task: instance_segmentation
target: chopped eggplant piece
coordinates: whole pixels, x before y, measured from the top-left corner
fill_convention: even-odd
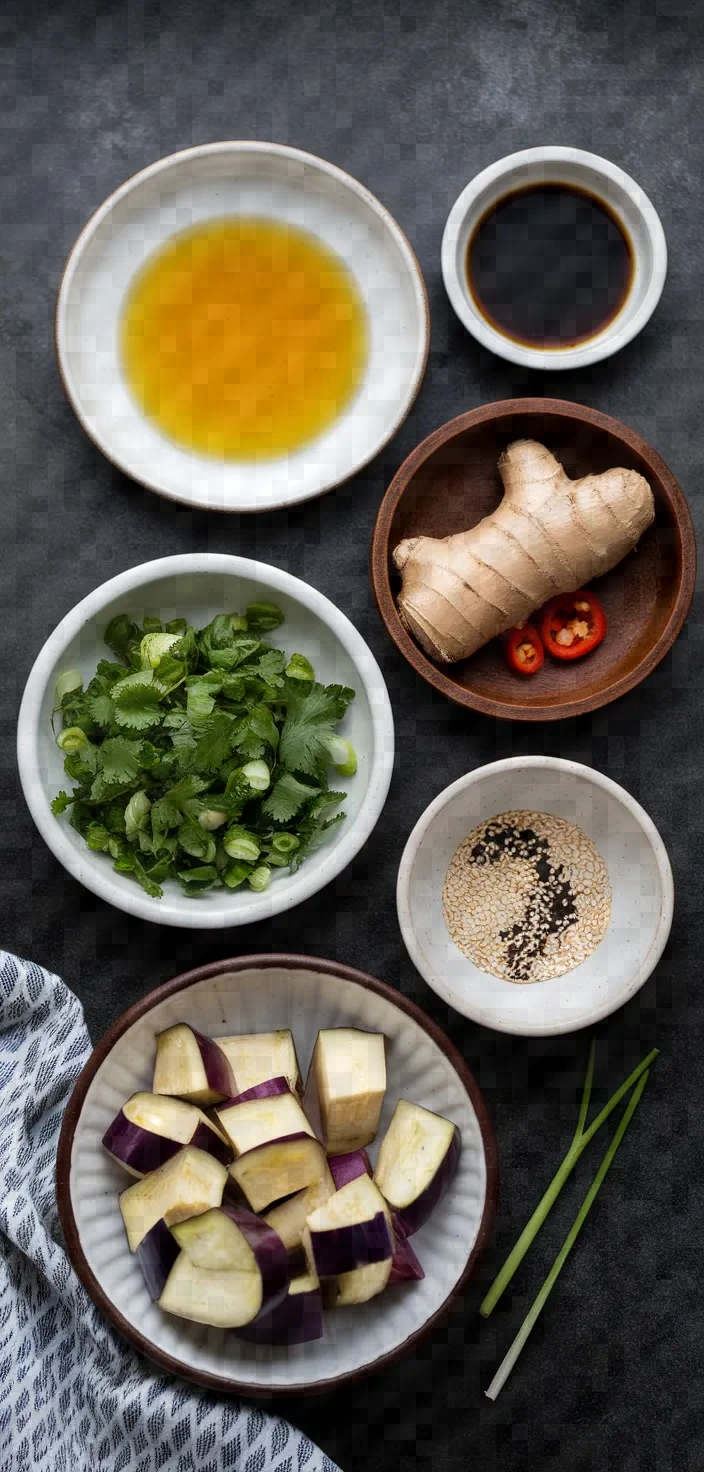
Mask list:
[[[291,1092],[287,1079],[281,1076],[261,1082],[227,1100],[218,1107],[222,1109],[227,1109],[253,1100],[273,1097]]]
[[[309,1216],[302,1239],[310,1267],[322,1278],[341,1275],[372,1264],[391,1261],[394,1249],[388,1208],[381,1194],[368,1175],[362,1174],[340,1189]]]
[[[161,1218],[147,1233],[137,1247],[136,1256],[141,1268],[150,1297],[154,1302],[159,1299],[172,1268],[179,1254],[180,1249],[171,1232]]]
[[[266,1214],[264,1219],[271,1225],[281,1238],[290,1254],[296,1252],[301,1248],[302,1236],[308,1216],[334,1194],[336,1186],[333,1178],[323,1156],[323,1167],[320,1179],[312,1185],[272,1207]]]
[[[325,1307],[330,1308],[361,1304],[382,1293],[389,1283],[393,1259],[387,1259],[326,1280],[323,1286],[323,1295]]]
[[[304,1272],[291,1280],[287,1296],[280,1305],[268,1314],[260,1313],[256,1320],[239,1331],[239,1337],[250,1342],[286,1346],[320,1339],[323,1334],[322,1296],[318,1280],[311,1274]]]
[[[284,1029],[272,1032],[219,1037],[214,1040],[225,1055],[230,1065],[235,1081],[235,1092],[245,1092],[260,1083],[281,1076],[285,1077],[292,1091],[300,1091],[300,1074],[291,1030]]]
[[[179,1023],[158,1034],[156,1040],[157,1049],[153,1085],[153,1093],[180,1097],[188,1102],[204,1107],[220,1103],[239,1091],[227,1059],[217,1044],[184,1023]]]
[[[394,1252],[389,1279],[389,1285],[407,1281],[418,1281],[425,1277],[423,1268],[409,1240],[394,1230],[395,1220],[392,1216],[392,1227],[394,1239]]]
[[[175,1226],[172,1233],[182,1250],[159,1298],[161,1307],[174,1314],[214,1326],[238,1328],[250,1323],[260,1314],[267,1316],[284,1301],[289,1288],[290,1270],[286,1249],[274,1230],[247,1210],[225,1206]]]
[[[366,1032],[351,1028],[323,1029],[318,1035],[306,1083],[304,1107],[316,1133],[323,1141],[329,1155],[337,1155],[355,1151],[370,1143],[376,1134],[386,1086],[385,1041],[383,1034]]]
[[[234,1153],[225,1136],[196,1106],[168,1096],[137,1092],[128,1099],[105,1133],[102,1143],[107,1152],[132,1175],[141,1177],[158,1168],[174,1155],[185,1145],[191,1145],[212,1155],[224,1165],[230,1165]]]
[[[211,1155],[191,1146],[185,1146],[166,1163],[125,1190],[118,1199],[131,1251],[135,1252],[146,1235],[161,1218],[168,1227],[220,1205],[227,1176],[227,1169]]]
[[[297,1097],[286,1088],[285,1092],[263,1097],[255,1097],[241,1103],[228,1104],[215,1112],[220,1127],[230,1142],[237,1157],[267,1142],[287,1136],[302,1133],[313,1135],[313,1131],[302,1109]]]
[[[253,1211],[261,1212],[273,1203],[314,1184],[322,1178],[325,1161],[323,1146],[309,1133],[298,1132],[260,1145],[241,1155],[230,1168],[230,1175],[242,1190]]]
[[[366,1150],[361,1149],[328,1158],[328,1165],[337,1190],[341,1189],[346,1184],[364,1174],[372,1176],[373,1172]]]
[[[408,1237],[422,1226],[439,1202],[454,1177],[460,1157],[461,1141],[459,1129],[450,1121],[406,1100],[400,1099],[381,1145],[374,1178],[383,1196],[393,1209],[398,1231]]]

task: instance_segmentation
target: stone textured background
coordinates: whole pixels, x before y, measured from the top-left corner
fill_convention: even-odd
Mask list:
[[[177,970],[232,953],[283,948],[339,958],[379,975],[418,999],[459,1044],[486,1094],[501,1144],[502,1197],[495,1244],[462,1305],[430,1344],[389,1372],[329,1398],[282,1405],[348,1472],[463,1472],[475,1466],[483,1472],[693,1472],[704,1467],[700,1235],[704,1177],[701,851],[704,833],[701,703],[702,601],[671,654],[642,687],[596,717],[542,727],[501,724],[452,708],[416,679],[390,646],[371,602],[367,550],[379,498],[404,456],[428,432],[463,409],[517,394],[553,394],[594,405],[621,418],[652,442],[684,486],[698,530],[702,523],[702,228],[704,11],[692,0],[492,0],[306,0],[77,3],[6,0],[0,11],[2,222],[0,233],[0,545],[2,549],[2,913],[4,945],[62,973],[83,999],[94,1040],[128,1004]],[[333,598],[362,630],[385,670],[397,723],[398,759],[388,804],[372,840],[332,889],[269,924],[218,936],[158,929],[111,910],[66,878],[33,829],[16,780],[15,717],[26,675],[44,639],[73,604],[106,578],[140,561],[189,549],[240,552],[287,568]],[[413,413],[385,453],[353,483],[296,511],[242,519],[197,514],[154,497],[114,471],[82,434],[58,383],[52,340],[53,303],[64,260],[82,225],[112,189],[158,156],[194,143],[240,137],[279,140],[321,154],[363,180],[394,213],[417,251],[431,297],[432,339],[429,370]],[[598,1087],[614,1085],[654,1041],[663,1052],[634,1125],[566,1272],[510,1383],[494,1406],[481,1394],[549,1266],[596,1162],[589,1154],[493,1319],[479,1325],[479,1298],[570,1141],[588,1037],[523,1041],[483,1032],[447,1010],[423,984],[405,955],[394,913],[395,874],[406,836],[431,797],[461,773],[493,758],[529,751],[567,755],[604,770],[643,802],[665,838],[675,869],[677,904],[672,940],[655,975],[632,1003],[598,1029]],[[578,145],[607,156],[637,178],[660,211],[670,247],[670,270],[661,306],[643,335],[619,355],[581,375],[525,373],[484,353],[453,318],[442,287],[439,258],[443,222],[458,192],[476,171],[511,150],[547,142]]]

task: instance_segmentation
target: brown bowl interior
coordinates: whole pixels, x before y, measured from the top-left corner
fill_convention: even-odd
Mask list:
[[[380,509],[372,547],[372,578],[377,602],[389,633],[407,659],[426,680],[453,700],[492,715],[516,719],[555,719],[595,709],[635,686],[665,654],[684,621],[693,595],[696,557],[693,529],[684,496],[660,458],[636,435],[614,420],[579,406],[555,402],[551,413],[543,407],[548,401],[523,401],[490,406],[453,420],[417,448],[400,469]],[[436,666],[403,628],[394,602],[401,583],[390,556],[400,540],[421,534],[440,538],[471,527],[497,507],[503,493],[496,463],[509,442],[519,438],[535,438],[549,447],[572,478],[618,466],[636,470],[647,478],[655,495],[656,519],[632,553],[604,577],[590,584],[604,605],[608,622],[607,638],[592,654],[573,664],[561,664],[547,657],[539,674],[527,678],[511,673],[504,663],[501,641],[494,640],[464,662],[450,666]]]

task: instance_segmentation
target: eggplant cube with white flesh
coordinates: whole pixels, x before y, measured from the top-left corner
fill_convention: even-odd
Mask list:
[[[231,1068],[235,1083],[234,1093],[242,1093],[273,1078],[285,1077],[292,1092],[300,1092],[300,1074],[293,1037],[289,1028],[271,1032],[217,1037],[213,1040],[224,1054]]]
[[[226,1138],[198,1107],[173,1097],[143,1092],[134,1093],[124,1104],[103,1137],[102,1143],[107,1152],[132,1175],[141,1177],[158,1168],[185,1146],[190,1145],[212,1155],[224,1165],[231,1164],[234,1153]]]
[[[235,1094],[237,1088],[228,1059],[215,1042],[184,1023],[178,1023],[158,1034],[156,1040],[156,1056],[153,1084],[153,1093],[179,1097],[193,1104],[206,1108],[219,1103]]]
[[[285,1079],[281,1078],[258,1085],[228,1101],[215,1112],[220,1127],[231,1144],[236,1158],[267,1142],[298,1133],[313,1135],[313,1130],[296,1095],[291,1092]]]
[[[407,1238],[422,1227],[442,1198],[456,1173],[461,1149],[460,1130],[452,1122],[422,1107],[401,1099],[397,1106],[381,1145],[373,1180],[393,1210],[396,1229]]]
[[[295,1253],[301,1248],[303,1232],[309,1216],[332,1196],[337,1187],[323,1153],[321,1174],[318,1180],[308,1187],[280,1201],[266,1212],[265,1219],[278,1234],[290,1253]]]
[[[165,1311],[192,1321],[221,1328],[240,1328],[255,1321],[259,1315],[268,1316],[286,1299],[290,1280],[288,1253],[272,1228],[248,1211],[227,1205],[175,1225],[172,1234],[181,1250],[166,1280],[158,1302]]]
[[[329,1200],[310,1215],[303,1236],[303,1244],[309,1266],[325,1283],[325,1300],[331,1304],[362,1303],[384,1290],[390,1278],[394,1248],[390,1214],[387,1204],[369,1176],[365,1172],[337,1191]]]
[[[300,1132],[269,1140],[247,1151],[237,1158],[230,1168],[230,1175],[244,1195],[253,1211],[262,1212],[274,1203],[314,1185],[323,1176],[326,1159],[323,1145],[309,1132]]]
[[[304,1107],[329,1156],[356,1151],[369,1144],[376,1135],[386,1087],[385,1040],[383,1035],[352,1028],[322,1029],[318,1034],[306,1082]]]
[[[119,1195],[119,1203],[131,1251],[135,1252],[146,1235],[162,1219],[167,1227],[220,1205],[228,1175],[227,1168],[210,1154],[191,1146],[185,1146],[162,1166],[134,1183]]]

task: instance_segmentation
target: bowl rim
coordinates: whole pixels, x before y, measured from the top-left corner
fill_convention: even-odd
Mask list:
[[[17,762],[25,800],[41,837],[67,872],[101,900],[140,919],[177,928],[223,930],[265,920],[308,899],[338,876],[353,859],[370,836],[384,809],[393,770],[395,737],[392,708],[383,674],[369,646],[347,616],[316,588],[284,570],[256,560],[230,554],[210,553],[186,553],[154,560],[126,570],[98,586],[67,613],[43,645],[29,672],[20,707],[17,729]],[[102,868],[90,862],[87,851],[76,850],[44,799],[39,752],[41,706],[54,666],[68,643],[115,598],[127,597],[161,578],[183,574],[208,573],[259,580],[311,612],[332,631],[354,664],[357,679],[368,697],[373,739],[366,798],[356,817],[347,820],[336,843],[325,852],[321,866],[307,874],[304,865],[295,878],[295,898],[287,882],[255,896],[242,914],[189,909],[188,897],[174,897],[167,907],[174,912],[167,919],[163,900],[154,900],[135,884],[124,895],[107,864]]]
[[[259,514],[300,504],[323,495],[352,479],[375,459],[396,435],[412,409],[424,378],[430,350],[430,314],[428,294],[419,261],[406,235],[390,212],[369,189],[345,170],[310,152],[275,142],[233,139],[201,144],[173,151],[133,174],[113,191],[92,214],[80,232],[66,259],[58,289],[54,317],[54,341],[57,366],[65,394],[85,434],[111,464],[132,481],[162,498],[203,511],[211,510],[231,514]],[[328,175],[354,193],[382,222],[394,240],[405,263],[413,288],[422,336],[413,376],[390,430],[368,455],[342,476],[333,478],[316,490],[272,500],[265,509],[259,504],[225,504],[219,500],[198,500],[158,487],[128,467],[103,436],[91,428],[84,413],[80,396],[73,389],[65,343],[67,305],[73,281],[82,256],[98,228],[120,200],[147,180],[188,159],[229,153],[263,154],[298,160]]]
[[[602,708],[637,686],[659,664],[673,644],[688,615],[695,591],[697,558],[695,534],[688,503],[676,479],[655,450],[641,436],[614,417],[578,403],[560,399],[528,397],[497,401],[468,411],[442,424],[414,448],[399,467],[384,495],[377,514],[370,547],[370,577],[376,605],[388,634],[412,668],[430,685],[456,704],[496,718],[521,721],[548,721],[566,719]],[[676,598],[667,622],[656,642],[633,669],[603,691],[549,705],[527,705],[485,696],[459,685],[426,655],[401,623],[390,583],[389,570],[391,530],[395,512],[417,471],[433,453],[462,433],[490,423],[531,415],[577,421],[605,431],[641,458],[660,485],[671,512],[680,547],[680,575]]]
[[[665,283],[668,261],[667,242],[659,215],[643,189],[630,175],[609,160],[583,149],[554,145],[544,145],[507,154],[474,176],[461,192],[451,209],[444,230],[441,249],[442,273],[446,291],[454,311],[463,325],[482,346],[506,361],[540,371],[561,371],[589,366],[610,357],[628,344],[645,326],[658,305]],[[624,194],[640,218],[649,240],[652,254],[652,267],[643,300],[629,323],[619,326],[621,312],[599,333],[581,345],[547,350],[515,342],[497,330],[479,313],[471,310],[457,270],[456,253],[457,239],[470,211],[481,194],[520,168],[543,165],[568,164],[586,174],[596,174],[604,184],[614,186]]]
[[[498,1204],[499,1178],[498,1149],[493,1125],[480,1087],[456,1047],[436,1023],[413,1000],[369,974],[337,961],[292,953],[264,953],[211,962],[170,979],[129,1007],[109,1028],[78,1075],[64,1113],[57,1150],[56,1179],[58,1213],[69,1257],[84,1288],[105,1317],[136,1349],[168,1371],[211,1388],[252,1397],[322,1394],[380,1371],[408,1354],[427,1338],[460,1297],[477,1268],[491,1236]],[[443,1052],[459,1078],[473,1106],[479,1126],[486,1169],[486,1191],[480,1226],[462,1273],[439,1308],[419,1328],[398,1345],[366,1366],[315,1382],[281,1386],[260,1386],[191,1368],[157,1346],[124,1318],[98,1283],[83,1253],[70,1190],[71,1157],[75,1133],[90,1084],[119,1038],[156,1005],[195,984],[224,973],[275,968],[318,971],[353,983],[377,994],[411,1018]]]
[[[440,792],[419,817],[406,843],[399,866],[396,891],[398,921],[406,947],[414,964],[429,986],[456,1011],[480,1025],[511,1036],[550,1037],[575,1032],[603,1020],[628,1002],[644,984],[659,962],[670,934],[674,908],[674,882],[669,856],[658,830],[646,811],[628,791],[596,768],[565,758],[533,755],[505,758],[479,767],[465,774]],[[418,942],[410,904],[411,877],[417,856],[437,817],[452,798],[490,775],[527,769],[549,769],[584,780],[608,793],[629,812],[641,828],[653,851],[661,888],[661,908],[654,939],[649,951],[620,997],[592,1008],[575,1020],[543,1026],[499,1026],[489,1008],[460,1008],[454,989],[428,964]]]

